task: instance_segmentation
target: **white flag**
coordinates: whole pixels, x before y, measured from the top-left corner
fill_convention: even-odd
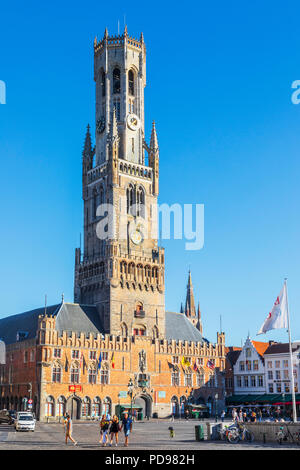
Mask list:
[[[288,310],[287,295],[286,282],[284,285],[278,297],[277,297],[273,307],[271,311],[261,327],[257,334],[262,334],[268,331],[273,329],[288,328]]]

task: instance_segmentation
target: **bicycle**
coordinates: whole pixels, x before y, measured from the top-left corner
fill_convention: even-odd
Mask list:
[[[284,426],[280,426],[279,430],[276,434],[277,438],[277,442],[281,445],[284,442],[291,441],[289,442],[295,443],[296,441],[297,445],[300,445],[300,428],[297,433],[296,431],[294,434],[295,435],[295,439],[293,435],[289,429],[287,425],[286,426],[286,431],[284,430]]]
[[[254,435],[251,431],[247,429],[245,425],[238,423],[236,427],[231,429],[231,430],[228,435],[228,441],[232,443],[236,443],[240,441],[240,440],[244,441],[253,442],[254,440]]]

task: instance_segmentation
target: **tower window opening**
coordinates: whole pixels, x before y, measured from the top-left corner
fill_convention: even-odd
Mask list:
[[[115,68],[113,72],[113,93],[116,94],[120,93],[121,89],[120,72],[121,71],[117,68]]]
[[[128,83],[129,93],[130,95],[134,95],[134,74],[132,70],[131,69],[128,73]]]

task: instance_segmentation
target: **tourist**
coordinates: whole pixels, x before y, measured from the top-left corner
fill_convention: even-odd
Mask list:
[[[225,412],[226,411],[222,410],[221,415],[221,422],[224,422],[225,416]]]
[[[110,424],[110,420],[108,418],[109,415],[103,415],[100,424],[100,432],[101,438],[99,442],[101,445],[101,442],[103,446],[106,446],[107,436],[109,429]]]
[[[114,415],[111,423],[110,430],[110,445],[111,447],[113,443],[113,439],[115,436],[115,445],[117,448],[118,442],[118,434],[120,430],[119,418],[115,415]]]
[[[77,444],[77,442],[73,439],[72,434],[72,421],[69,414],[67,414],[66,413],[64,422],[65,430],[65,443],[67,446],[68,440],[68,439],[72,441],[75,447]]]
[[[124,431],[125,441],[124,446],[127,447],[128,447],[128,440],[130,433],[132,430],[132,419],[127,415],[129,414],[125,412],[124,415],[122,422],[121,429],[125,430]]]

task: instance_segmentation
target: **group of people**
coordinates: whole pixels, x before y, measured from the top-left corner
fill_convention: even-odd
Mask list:
[[[125,439],[124,446],[128,448],[128,442],[130,433],[132,430],[132,420],[128,413],[124,413],[121,423],[118,418],[115,414],[112,419],[109,414],[103,415],[100,421],[100,438],[99,443],[103,446],[107,445],[112,446],[115,439],[115,446],[118,446],[119,440],[119,432],[123,430]],[[67,412],[64,417],[65,437],[65,442],[67,446],[69,439],[76,447],[77,443],[72,436],[72,421],[70,416]]]
[[[253,422],[253,423],[257,422],[258,419],[259,423],[262,419],[262,412],[260,409],[256,412],[253,410],[249,409],[247,413],[247,411],[243,411],[242,409],[238,410],[235,408],[233,408],[232,413],[232,417],[233,421],[238,423],[238,422],[242,423],[243,422]]]

